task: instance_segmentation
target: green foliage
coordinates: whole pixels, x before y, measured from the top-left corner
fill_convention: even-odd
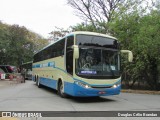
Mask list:
[[[38,35],[28,30],[24,27],[20,27],[19,25],[10,25],[4,24],[0,22],[0,54],[1,58],[0,60],[0,64],[7,64],[19,66],[22,62],[25,62],[32,61],[34,52],[38,51],[40,49],[46,45],[48,43],[47,40],[44,39]]]
[[[125,82],[128,82],[128,86],[131,87],[137,82],[140,83],[145,83],[149,85],[151,89],[159,89],[158,67],[160,63],[160,57],[159,53],[160,49],[159,44],[160,46],[160,14],[159,12],[155,10],[156,11],[152,11],[148,14],[143,16],[140,16],[138,12],[134,12],[134,13],[128,15],[128,14],[124,15],[121,19],[116,19],[114,22],[110,23],[110,27],[115,36],[121,41],[122,50],[123,49],[131,49],[134,55],[134,64],[127,64],[123,63],[123,73],[125,80]]]
[[[114,15],[112,16],[112,20],[109,22],[103,22],[99,23],[96,25],[98,29],[97,29],[91,24],[80,24],[76,26],[73,27],[73,30],[93,31],[94,32],[106,33],[108,32],[112,34],[113,36],[117,37],[121,44],[121,49],[128,49],[132,51],[134,56],[134,61],[135,62],[131,63],[126,62],[127,58],[126,60],[122,55],[122,77],[123,81],[128,88],[133,88],[135,84],[148,86],[149,89],[156,90],[160,90],[160,36],[160,10],[157,6],[160,4],[156,4],[156,7],[157,8],[150,7],[150,11],[149,12],[147,7],[142,8],[142,6],[138,6],[138,0],[137,3],[132,5],[132,3],[129,5],[133,7],[132,8],[131,10],[127,9],[122,5],[123,6],[120,5],[119,11],[114,11]],[[99,26],[104,26],[109,30],[107,31],[103,29],[105,27],[101,27]],[[144,0],[142,0],[143,3]]]
[[[104,29],[102,28],[104,27],[100,27],[105,25],[106,26],[108,25],[105,23],[99,23],[99,26],[98,24],[96,29],[92,24],[82,23],[81,23],[74,26],[71,26],[72,31],[86,31],[95,32],[102,33],[106,34],[106,30]]]

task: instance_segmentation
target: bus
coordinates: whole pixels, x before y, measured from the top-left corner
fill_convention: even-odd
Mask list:
[[[116,38],[108,35],[92,32],[76,31],[78,32],[73,32],[69,34],[52,44],[44,48],[38,52],[34,55],[33,68],[33,79],[38,87],[46,86],[55,89],[61,97],[66,97],[67,95],[81,97],[101,96],[116,95],[120,94],[121,87],[120,62],[120,53],[127,53],[129,62],[132,62],[133,56],[131,51],[127,50],[120,50],[120,44]]]
[[[32,80],[32,65],[33,61],[29,61],[29,62],[22,63],[22,65],[20,65],[20,69],[22,73],[23,72],[22,74],[24,74],[24,78],[30,80]]]

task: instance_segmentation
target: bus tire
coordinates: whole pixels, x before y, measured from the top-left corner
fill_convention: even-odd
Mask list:
[[[37,84],[38,88],[41,88],[43,86],[40,84],[40,80],[38,76],[37,80]]]
[[[35,76],[35,80],[37,87],[38,85],[38,78],[39,77]]]
[[[64,86],[61,80],[58,82],[58,94],[63,98],[67,97],[67,96],[64,92],[64,90],[63,92]]]
[[[37,78],[38,77],[34,76],[34,80],[32,81],[36,82]]]

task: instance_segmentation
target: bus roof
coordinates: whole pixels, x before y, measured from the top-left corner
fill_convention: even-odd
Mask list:
[[[111,38],[117,40],[116,38],[111,36],[107,34],[98,33],[96,32],[82,31],[77,31],[73,32],[66,36],[81,34],[87,35],[91,35],[104,37]]]
[[[55,42],[48,45],[43,48],[34,54],[34,55],[38,53],[46,48],[47,48],[52,45],[61,40],[69,36],[72,36],[80,34],[88,35],[92,35],[97,36],[105,37],[117,40],[118,39],[109,35],[95,32],[83,31],[74,31],[76,32],[72,32],[66,35]]]

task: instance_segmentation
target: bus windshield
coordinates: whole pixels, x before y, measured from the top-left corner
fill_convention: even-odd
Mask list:
[[[103,37],[103,45],[102,43],[97,44],[99,43],[92,37],[88,37],[87,35],[87,37],[92,39],[92,41],[96,41],[96,45],[95,43],[89,43],[89,41],[86,45],[84,41],[83,41],[83,45],[79,45],[79,57],[76,61],[76,74],[81,77],[91,79],[114,79],[120,77],[120,63],[119,52],[117,47],[114,40],[106,41],[105,42]],[[82,40],[78,39],[77,40],[78,42],[76,43],[80,43]],[[102,40],[100,37],[97,37],[99,41]],[[101,48],[100,46],[101,44]],[[116,47],[117,49],[115,49]],[[81,37],[82,39],[82,36]],[[110,47],[107,47],[108,46]]]

